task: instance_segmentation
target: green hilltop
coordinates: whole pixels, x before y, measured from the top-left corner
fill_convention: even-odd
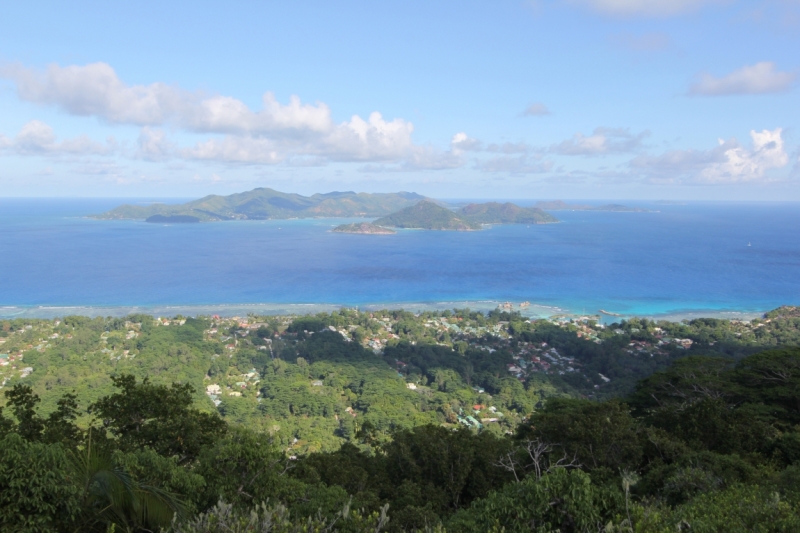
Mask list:
[[[458,213],[473,222],[484,224],[504,224],[508,223],[527,224],[538,224],[555,223],[559,220],[539,208],[524,208],[508,202],[503,204],[496,202],[488,202],[480,204],[470,204],[460,209]]]
[[[463,217],[448,209],[430,201],[421,201],[416,204],[374,221],[374,225],[413,229],[446,230],[468,231],[480,229],[480,224]]]
[[[418,194],[406,192],[392,193],[377,193],[333,192],[322,194],[318,193],[311,196],[280,192],[269,188],[258,188],[253,190],[226,196],[212,195],[182,204],[174,205],[160,203],[144,206],[126,204],[93,217],[100,219],[139,219],[144,220],[157,215],[168,217],[183,216],[194,217],[202,221],[217,221],[221,220],[252,219],[258,220],[318,217],[374,217],[383,216],[412,205],[426,197]]]

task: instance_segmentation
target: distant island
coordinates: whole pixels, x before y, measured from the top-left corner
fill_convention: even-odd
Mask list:
[[[153,215],[147,218],[144,222],[153,223],[199,223],[200,219],[198,217],[187,215],[164,215],[156,214],[158,215]]]
[[[93,215],[92,218],[111,220],[127,219],[140,220],[147,220],[156,215],[167,217],[183,216],[194,217],[200,221],[253,220],[328,217],[378,217],[388,215],[427,198],[419,194],[407,192],[389,193],[375,193],[335,192],[306,196],[290,193],[284,193],[268,188],[258,188],[250,191],[224,196],[212,195],[182,204],[171,205],[158,203],[144,206],[130,205],[126,204],[101,214]]]
[[[534,206],[542,210],[553,211],[561,210],[600,211],[631,212],[651,212],[650,210],[636,207],[630,207],[618,204],[608,204],[597,206],[578,204],[568,204],[561,200],[556,200],[552,201],[539,201]]]
[[[559,222],[558,219],[538,208],[524,208],[511,203],[502,204],[495,202],[476,204],[470,204],[456,211],[441,206],[431,201],[421,201],[414,205],[374,221],[375,225],[401,228],[435,230],[464,231],[481,230],[483,225],[496,224],[545,224]]]
[[[396,231],[370,223],[362,222],[363,223],[343,224],[336,227],[331,231],[338,233],[363,234],[376,235],[383,235],[396,234]]]
[[[488,202],[480,204],[470,204],[460,209],[458,213],[473,222],[484,224],[540,224],[555,223],[560,222],[556,218],[539,208],[524,208],[511,203]]]
[[[469,231],[481,229],[480,223],[461,217],[451,210],[430,201],[421,201],[416,204],[385,217],[380,218],[373,223],[377,225],[400,228],[436,230]]]
[[[457,210],[447,208],[433,200],[413,192],[379,193],[333,192],[308,196],[281,192],[268,188],[258,188],[250,191],[223,196],[213,195],[181,204],[122,205],[111,210],[90,217],[105,220],[143,220],[149,223],[176,224],[216,221],[340,217],[379,217],[372,223],[343,224],[332,231],[339,233],[370,234],[389,234],[394,232],[386,228],[399,228],[456,231],[474,231],[491,224],[548,224],[560,221],[544,210],[573,209],[615,211],[645,211],[641,209],[611,204],[597,207],[567,204],[562,201],[540,202],[534,207],[522,207],[509,202],[471,203]]]

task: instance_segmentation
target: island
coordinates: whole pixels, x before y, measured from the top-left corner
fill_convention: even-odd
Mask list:
[[[338,233],[360,234],[373,235],[383,235],[396,234],[396,231],[370,223],[362,222],[363,223],[343,224],[336,227],[331,231]]]
[[[378,217],[388,215],[427,198],[414,192],[380,193],[333,192],[308,196],[281,192],[268,188],[258,188],[253,190],[226,196],[210,195],[200,199],[181,204],[156,203],[148,205],[123,205],[109,211],[90,216],[97,219],[114,220],[124,219],[145,220],[156,215],[169,217],[180,216],[192,216],[202,222],[236,220],[254,220],[329,217]]]
[[[374,221],[374,225],[400,228],[453,231],[470,231],[482,229],[480,224],[458,215],[454,212],[431,201],[423,200],[414,205],[387,216]]]
[[[547,211],[565,210],[582,211],[603,211],[626,212],[651,212],[651,210],[635,207],[630,207],[618,204],[607,204],[598,206],[594,206],[581,204],[568,204],[561,200],[556,200],[552,201],[540,201],[535,204],[535,207]]]
[[[459,214],[469,219],[470,221],[482,224],[541,224],[556,223],[560,221],[540,208],[527,208],[521,207],[509,202],[503,204],[496,202],[488,202],[479,204],[473,203],[464,207],[459,210]]]
[[[151,223],[171,223],[169,224],[178,223],[200,223],[200,218],[194,216],[188,215],[164,215],[156,214],[158,215],[153,215],[147,218],[144,222]]]

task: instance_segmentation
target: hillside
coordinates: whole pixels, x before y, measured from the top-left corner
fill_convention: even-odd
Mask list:
[[[383,216],[412,205],[425,197],[415,193],[402,192],[396,193],[376,193],[334,192],[307,196],[291,193],[284,193],[268,188],[258,188],[251,191],[224,196],[212,195],[179,205],[157,204],[142,206],[126,204],[104,213],[92,216],[99,219],[147,219],[156,215],[169,217],[180,216],[195,217],[202,221],[249,219],[255,220],[318,217],[374,217]]]
[[[558,222],[558,219],[538,208],[524,208],[508,202],[503,204],[496,202],[490,202],[478,204],[470,204],[460,209],[457,213],[473,222],[483,224],[542,224]]]
[[[604,326],[587,317],[526,320],[517,313],[359,311],[349,310],[303,317],[189,318],[156,319],[142,314],[118,319],[71,316],[58,320],[0,320],[2,392],[0,418],[0,531],[169,531],[180,533],[235,531],[260,519],[258,531],[303,531],[411,533],[430,523],[440,532],[501,531],[524,533],[535,520],[553,532],[568,519],[586,526],[561,531],[616,531],[667,532],[686,522],[695,531],[756,531],[774,533],[800,530],[800,483],[797,460],[800,371],[798,308],[785,306],[753,321],[702,319],[673,323],[634,319]],[[132,490],[139,500],[114,501],[102,482]],[[142,500],[160,511],[141,515]],[[46,527],[30,528],[27,517],[39,519]]]
[[[405,208],[400,211],[374,221],[375,225],[392,227],[435,230],[449,230],[464,231],[481,229],[479,224],[458,215],[452,211],[429,201],[420,201],[416,205]]]

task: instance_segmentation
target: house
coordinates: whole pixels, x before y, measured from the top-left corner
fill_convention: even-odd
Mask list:
[[[323,386],[323,381],[321,380],[316,380],[312,381],[311,385],[315,387],[319,387]]]
[[[418,389],[417,388],[417,385],[413,383],[406,383],[406,385],[407,389],[414,390]]]
[[[236,397],[240,397],[242,396],[241,392],[235,391],[234,392],[230,392],[229,391],[228,396]]]
[[[217,384],[211,384],[206,387],[206,394],[211,395],[216,395],[220,394],[221,390],[220,386]]]

